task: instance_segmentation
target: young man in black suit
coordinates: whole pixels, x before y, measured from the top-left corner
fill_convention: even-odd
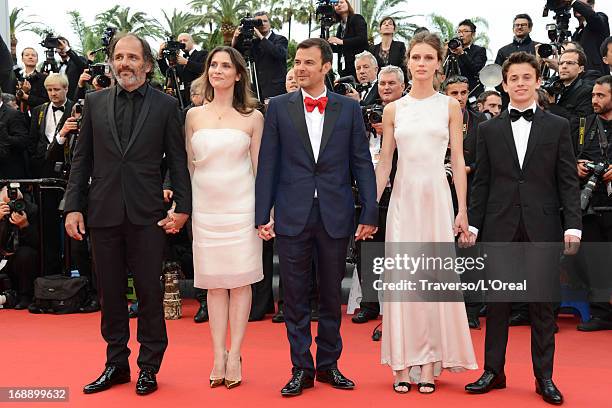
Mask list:
[[[102,308],[101,332],[107,344],[106,368],[99,378],[84,387],[85,394],[103,391],[114,385],[131,381],[128,359],[129,322],[126,294],[128,267],[135,277],[135,287],[139,298],[138,339],[141,345],[138,360],[140,371],[135,393],[143,395],[157,390],[156,376],[168,343],[162,305],[163,293],[160,282],[166,237],[165,233],[176,233],[183,227],[191,211],[191,190],[180,114],[176,100],[150,86],[146,78],[152,74],[154,61],[149,45],[133,33],[115,37],[109,48],[113,69],[118,85],[86,95],[82,122],[65,199],[66,229],[70,238],[82,240],[85,229],[83,211],[87,208],[89,228]],[[167,159],[176,207],[166,215],[163,193],[162,162],[165,153]]]
[[[3,148],[3,156],[0,162],[0,178],[5,179],[16,179],[29,177],[27,166],[26,156],[29,139],[24,115],[20,112],[10,107],[0,100],[0,138]],[[1,93],[3,88],[0,88]]]
[[[580,241],[582,224],[579,197],[579,186],[568,121],[537,108],[536,92],[541,82],[539,65],[535,57],[523,51],[510,55],[503,66],[503,85],[510,98],[510,106],[499,116],[480,124],[478,131],[476,170],[472,187],[469,212],[471,243],[480,233],[483,242],[565,242],[567,253],[575,252]],[[547,403],[561,404],[564,399],[552,380],[555,342],[554,337],[555,325],[553,304],[548,302],[529,303],[529,309],[532,325],[532,359],[537,391]],[[485,393],[497,388],[506,388],[504,366],[511,304],[507,302],[488,302],[484,373],[476,382],[467,385],[466,390],[471,393]],[[563,224],[559,209],[563,207]]]

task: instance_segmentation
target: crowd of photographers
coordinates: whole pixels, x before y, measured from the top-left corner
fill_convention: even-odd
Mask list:
[[[71,241],[63,235],[61,181],[69,176],[71,155],[78,136],[82,100],[87,92],[94,92],[114,85],[113,73],[108,64],[94,62],[97,53],[105,52],[116,30],[110,28],[105,31],[102,48],[81,56],[74,51],[66,38],[47,35],[41,44],[46,50],[44,63],[34,48],[24,47],[17,65],[4,42],[0,43],[0,61],[10,57],[15,67],[0,67],[0,180],[33,180],[15,184],[5,182],[0,194],[0,253],[6,264],[0,272],[9,276],[0,280],[0,301],[19,309],[31,308],[34,278],[41,276],[70,273],[88,277],[89,298],[80,311],[94,311],[99,309],[95,286],[95,270],[92,266],[87,243]],[[529,37],[534,24],[528,14],[517,14],[512,21],[512,41],[497,52],[495,63],[501,65],[513,52],[524,51],[536,55],[544,73],[542,86],[537,97],[539,107],[566,118],[570,122],[578,173],[583,183],[583,242],[612,242],[612,166],[609,159],[612,129],[612,40],[607,16],[595,10],[595,0],[547,1],[547,7],[554,12],[556,24],[547,26],[550,42],[537,42]],[[367,26],[363,17],[355,12],[347,0],[318,2],[317,13],[322,35],[338,55],[337,75],[327,82],[331,90],[357,100],[361,104],[374,167],[377,163],[382,143],[382,112],[385,105],[402,97],[410,90],[405,43],[394,38],[396,23],[391,16],[379,21],[380,43],[368,44]],[[477,26],[467,18],[458,24],[455,38],[448,39],[446,57],[436,79],[438,90],[458,100],[463,111],[464,154],[469,184],[476,167],[476,142],[478,125],[499,115],[507,106],[508,101],[500,82],[493,84],[482,75],[487,62],[486,49],[474,43]],[[269,14],[259,11],[253,18],[244,18],[234,34],[231,44],[245,56],[256,96],[262,103],[262,111],[268,98],[299,89],[294,72],[287,68],[287,38],[271,30]],[[176,97],[184,110],[206,103],[201,77],[208,50],[199,49],[188,32],[161,43],[156,60],[165,81],[157,86]],[[273,242],[263,244],[264,280],[255,284],[251,320],[261,320],[266,314],[275,312],[272,290]],[[167,259],[179,262],[186,276],[192,274],[190,233],[189,229],[171,240]],[[590,322],[581,323],[578,328],[585,331],[612,329],[612,305],[603,303],[592,303]],[[378,317],[380,310],[378,303],[362,302],[352,322],[363,323]],[[393,183],[393,174],[380,202],[381,226],[373,240],[384,243],[386,209]],[[466,300],[470,327],[478,328],[483,305],[480,299]],[[196,323],[208,320],[205,291],[195,290],[200,307],[195,317]],[[523,304],[515,304],[511,324],[529,324],[529,316]],[[164,187],[164,199],[170,206],[172,199],[172,183],[167,177]],[[313,272],[312,319],[317,319],[316,279]],[[572,266],[583,269],[588,277],[589,258],[587,253]],[[348,251],[362,275],[359,263],[360,249],[358,245]],[[273,322],[283,322],[282,289],[278,308]],[[572,11],[579,24],[574,33],[569,32],[568,26]],[[452,189],[452,173],[449,166],[448,173]],[[332,26],[337,26],[335,34],[329,33]],[[137,314],[137,307],[132,307],[131,315]]]

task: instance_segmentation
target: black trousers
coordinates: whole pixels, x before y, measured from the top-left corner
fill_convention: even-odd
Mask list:
[[[313,255],[313,259],[311,271],[311,279],[309,293],[309,299],[312,311],[318,310],[318,297],[319,297],[317,281],[317,260],[316,247]],[[283,281],[282,276],[279,276],[278,306],[279,311],[282,310],[284,302],[284,296]]]
[[[16,290],[20,298],[25,298],[32,299],[34,292],[33,288],[34,280],[38,273],[37,273],[39,266],[38,250],[27,246],[20,246],[12,256],[8,257],[6,267],[6,272],[10,279],[12,285]]]
[[[41,273],[44,276],[49,275],[60,274],[63,269],[62,265],[61,242],[61,238],[63,234],[62,218],[58,207],[62,198],[62,193],[54,190],[43,190],[41,207],[42,215],[42,239],[44,251],[43,253],[44,269]]]
[[[285,322],[290,346],[291,358],[294,369],[304,369],[310,376],[314,376],[315,366],[310,350],[312,342],[310,316],[311,311],[309,297],[313,254],[316,247],[317,259],[317,278],[319,290],[319,316],[317,336],[315,340],[317,344],[316,361],[316,370],[326,370],[337,367],[337,362],[342,352],[342,340],[340,335],[341,315],[341,283],[346,271],[346,254],[349,237],[336,239],[329,236],[323,225],[317,200],[315,200],[304,230],[298,236],[289,236],[277,235],[276,242],[280,263],[280,271],[284,286],[284,300]]]
[[[262,257],[263,271],[264,276],[262,280],[256,283],[251,285],[252,291],[252,301],[250,315],[251,318],[258,320],[262,318],[268,313],[274,313],[273,282],[273,263],[274,241],[273,239],[269,241],[263,241]]]
[[[608,212],[604,212],[599,215],[590,215],[583,217],[582,242],[612,242],[612,213]],[[601,274],[602,265],[607,265],[608,270],[612,262],[612,254],[606,251],[599,251],[586,245],[582,247],[578,256],[580,263],[586,268],[587,279],[592,287],[600,286],[602,279],[596,276]],[[590,302],[591,316],[603,320],[612,321],[612,305],[608,302]],[[609,277],[605,283],[611,282]],[[605,260],[601,258],[605,256]]]
[[[541,302],[539,303],[529,303],[529,314],[531,322],[531,350],[533,370],[536,378],[547,379],[552,379],[555,344],[555,325],[554,304]],[[509,328],[509,320],[512,304],[507,302],[488,302],[487,307],[485,349],[485,361],[484,368],[497,374],[504,373],[505,359]],[[529,242],[522,219],[512,242]]]
[[[139,303],[137,338],[140,344],[139,356],[137,362],[139,367],[158,371],[168,342],[163,310],[163,290],[160,281],[166,238],[164,231],[155,224],[142,226],[132,224],[126,217],[122,225],[106,228],[90,228],[93,257],[98,279],[98,288],[101,305],[101,333],[107,344],[107,365],[112,364],[127,368],[129,354],[128,341],[130,336],[128,311],[126,295],[127,287],[127,269],[132,272]]]

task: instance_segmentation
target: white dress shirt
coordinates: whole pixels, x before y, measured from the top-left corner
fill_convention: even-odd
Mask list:
[[[50,102],[47,108],[45,128],[45,133],[50,145],[53,141],[53,139],[55,136],[59,144],[63,144],[65,142],[65,138],[61,137],[58,132],[56,137],[57,124],[58,125],[64,112],[58,110],[54,112],[52,108],[54,105]],[[65,102],[62,106],[66,109]]]
[[[511,121],[511,126],[519,163],[522,170],[529,140],[532,123],[521,116],[517,121]],[[519,110],[521,112],[531,110],[535,113],[537,107],[535,100],[531,106],[526,109],[521,110],[516,108],[509,104],[508,109],[509,113],[513,109]],[[569,229],[565,231],[565,235],[572,235],[581,238],[581,230],[573,229]],[[478,235],[479,230],[473,226],[469,226],[469,231],[477,235]]]
[[[317,162],[321,144],[324,120],[324,113],[320,113],[318,107],[315,107],[312,112],[308,112],[304,105],[304,111],[308,134],[314,155],[315,163]],[[327,90],[325,89],[321,95],[314,97],[310,95],[302,89],[301,91],[303,98],[309,97],[313,99],[318,99],[326,96]],[[317,192],[315,188],[314,198],[317,198]]]

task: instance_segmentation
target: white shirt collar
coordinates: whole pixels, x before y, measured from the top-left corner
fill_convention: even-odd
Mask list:
[[[0,109],[2,107],[3,103],[3,102],[0,98]]]
[[[533,103],[527,108],[523,110],[518,109],[510,104],[508,106],[508,110],[509,112],[513,109],[519,110],[521,112],[529,110],[536,111],[537,105],[535,101],[533,101]]]
[[[306,92],[305,90],[301,89],[302,95],[302,99],[304,99],[307,97],[309,97],[313,99],[318,99],[322,97],[325,97],[327,93],[327,89],[326,86],[322,94],[316,97],[314,97]]]
[[[272,34],[272,30],[270,30],[266,36],[263,37],[265,38],[269,40],[269,39]]]

